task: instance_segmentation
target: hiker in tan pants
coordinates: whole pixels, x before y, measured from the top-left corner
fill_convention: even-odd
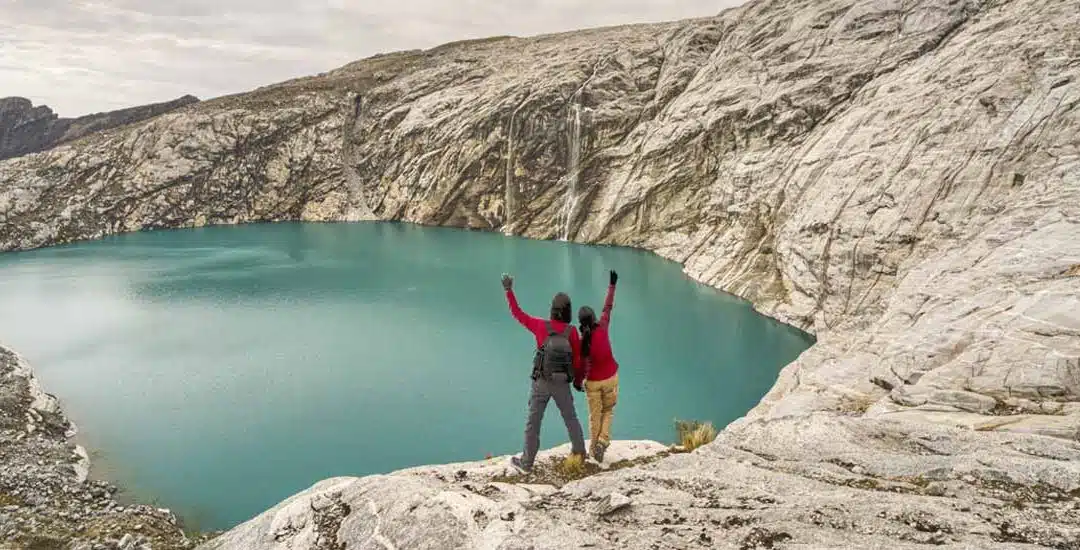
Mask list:
[[[591,451],[596,460],[602,462],[604,452],[610,443],[610,436],[611,426],[618,395],[618,375],[616,374],[607,379],[598,381],[586,380],[586,391],[589,408]]]
[[[618,394],[618,364],[614,359],[609,336],[609,326],[618,276],[615,271],[611,271],[608,288],[600,320],[597,322],[594,311],[587,306],[581,308],[578,315],[581,334],[581,355],[585,363],[585,386],[589,408],[589,417],[591,446],[590,453],[598,462],[603,462],[604,454],[611,441],[611,426]]]

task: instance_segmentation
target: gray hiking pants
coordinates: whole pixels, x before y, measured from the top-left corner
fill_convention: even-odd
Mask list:
[[[583,431],[575,410],[569,377],[564,374],[553,374],[551,381],[540,377],[532,381],[525,432],[524,450],[521,461],[524,466],[531,468],[539,448],[541,424],[546,407],[550,399],[554,400],[561,414],[571,441],[573,453],[585,454]]]

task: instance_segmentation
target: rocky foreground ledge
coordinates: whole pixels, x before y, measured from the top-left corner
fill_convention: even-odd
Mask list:
[[[0,346],[0,550],[18,549],[129,550],[155,550],[188,549],[195,545],[178,526],[177,518],[168,510],[142,505],[124,506],[117,499],[117,487],[102,481],[88,480],[89,462],[86,451],[70,441],[76,430],[63,413],[54,397],[44,392],[26,362],[14,352]]]
[[[364,548],[401,549],[742,548],[924,548],[928,545],[958,548],[1080,548],[1080,444],[1047,437],[975,432],[959,429],[818,414],[775,421],[748,421],[722,433],[717,441],[693,453],[665,456],[667,448],[654,442],[616,442],[611,460],[630,460],[637,464],[557,486],[508,475],[505,459],[412,469],[387,475],[327,479],[203,546],[201,550],[262,550]],[[567,447],[547,453],[565,456]]]
[[[1038,435],[978,431],[927,424],[818,412],[799,417],[744,419],[722,432],[715,442],[689,454],[671,454],[669,447],[651,441],[617,441],[609,451],[604,471],[567,484],[541,476],[520,477],[507,466],[506,456],[480,462],[414,468],[384,475],[327,479],[198,548],[202,550],[529,548],[923,548],[929,545],[958,548],[1080,548],[1080,442]],[[68,440],[74,431],[53,397],[43,392],[26,363],[13,352],[0,349],[0,548],[147,549],[188,549],[194,547],[168,510],[118,504],[113,485],[87,479],[86,453]],[[541,453],[540,466],[568,453],[566,446]]]

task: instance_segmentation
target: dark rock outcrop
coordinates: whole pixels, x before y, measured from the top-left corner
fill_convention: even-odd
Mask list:
[[[43,105],[35,107],[30,100],[19,97],[0,98],[0,160],[43,151],[61,144],[73,141],[92,133],[142,121],[199,102],[197,97],[186,95],[171,101],[139,106],[103,113],[98,113],[75,118],[60,118],[47,106]]]

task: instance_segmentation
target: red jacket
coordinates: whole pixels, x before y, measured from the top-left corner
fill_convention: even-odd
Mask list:
[[[534,335],[538,348],[543,345],[548,336],[547,327],[548,320],[530,316],[521,309],[512,290],[507,290],[506,295],[511,314],[517,321]],[[577,328],[570,324],[570,333],[569,338],[573,354],[573,366],[575,374],[575,381],[581,381],[583,377],[583,369],[580,354],[580,340]],[[550,320],[552,328],[556,331],[562,332],[569,324],[556,320]]]
[[[587,376],[587,380],[600,381],[608,379],[616,374],[619,366],[614,358],[609,336],[610,318],[614,300],[615,286],[611,285],[608,289],[601,317],[597,326],[593,328],[590,343],[590,355],[585,359]]]

